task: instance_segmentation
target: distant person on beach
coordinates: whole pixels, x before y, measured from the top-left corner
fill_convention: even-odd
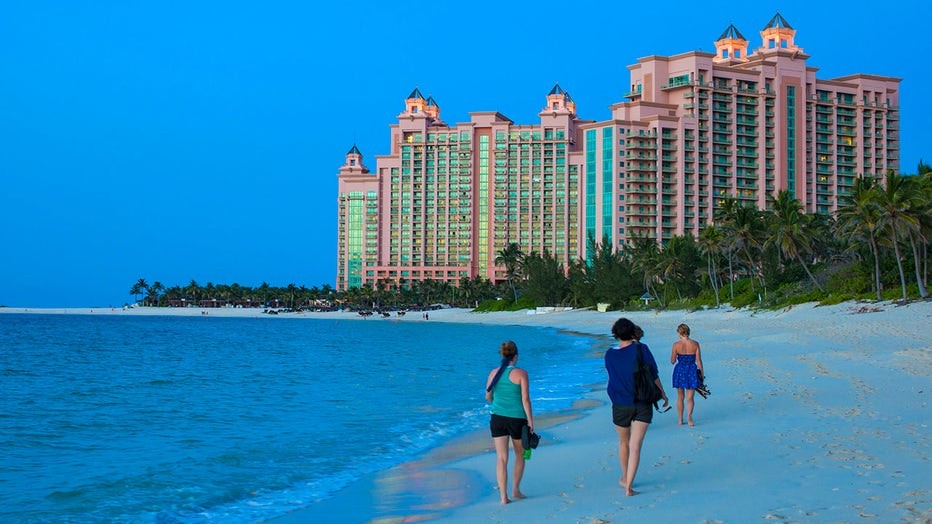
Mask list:
[[[609,374],[607,391],[612,403],[613,420],[619,440],[619,461],[622,473],[619,483],[625,490],[626,496],[632,496],[638,493],[633,489],[635,476],[638,468],[643,441],[653,416],[653,405],[634,401],[634,378],[639,345],[645,362],[651,370],[656,385],[660,388],[665,407],[669,405],[669,401],[663,389],[659,376],[656,362],[648,347],[637,340],[643,336],[643,331],[627,318],[619,318],[612,327],[612,334],[619,342],[617,347],[610,348],[605,354],[605,366]]]
[[[679,425],[683,425],[684,403],[685,396],[685,407],[689,427],[694,425],[693,415],[695,390],[701,385],[698,374],[699,370],[704,373],[699,343],[690,338],[690,327],[685,324],[681,324],[676,328],[680,339],[673,344],[669,363],[675,364],[672,377],[672,383],[677,392],[677,408]]]
[[[518,349],[513,341],[504,341],[499,351],[502,358],[501,365],[491,370],[487,379],[486,400],[491,403],[491,411],[490,429],[497,457],[496,474],[502,505],[511,502],[507,495],[509,438],[513,445],[515,460],[511,497],[522,500],[526,496],[519,490],[525,467],[524,449],[522,443],[522,430],[526,425],[532,433],[534,427],[531,402],[529,392],[529,379],[527,371],[516,366],[518,358]]]

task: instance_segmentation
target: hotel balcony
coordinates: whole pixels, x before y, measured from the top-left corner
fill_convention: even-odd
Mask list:
[[[657,204],[657,199],[654,197],[639,197],[636,199],[629,199],[625,202],[630,205],[643,205],[652,206]]]

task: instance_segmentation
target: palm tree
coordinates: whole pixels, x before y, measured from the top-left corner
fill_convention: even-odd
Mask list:
[[[295,296],[298,289],[295,283],[288,283],[287,288],[288,294],[290,299],[289,303],[290,305],[290,309],[294,310],[294,306]]]
[[[928,271],[929,239],[932,234],[932,167],[925,165],[925,169],[920,169],[920,175],[916,182],[918,194],[918,200],[921,220],[920,227],[921,237],[924,244],[924,248],[921,253],[922,261],[922,278],[924,286],[928,286]]]
[[[918,290],[921,298],[926,298],[929,294],[926,288],[925,277],[921,262],[928,252],[928,236],[932,219],[929,203],[932,195],[932,186],[930,186],[930,172],[926,171],[922,177],[906,177],[907,183],[906,187],[910,205],[906,212],[913,224],[908,228],[907,235],[913,255],[914,267]],[[922,247],[922,254],[920,254],[920,247]]]
[[[258,295],[261,300],[262,304],[267,307],[272,292],[271,287],[267,282],[263,281],[257,289]]]
[[[661,296],[657,292],[654,286],[659,280],[658,268],[661,255],[660,248],[655,240],[645,237],[634,237],[626,250],[630,257],[633,270],[642,275],[642,279],[644,290],[658,300],[658,304],[662,307],[664,303]]]
[[[139,301],[139,294],[148,294],[149,286],[144,278],[140,278],[130,289],[129,294],[134,295],[134,301],[137,302]]]
[[[512,289],[515,301],[517,301],[517,295],[515,281],[521,276],[521,267],[524,257],[519,244],[512,242],[499,252],[495,259],[495,263],[506,268],[506,277]]]
[[[734,300],[734,277],[733,262],[734,244],[731,234],[739,205],[735,198],[729,197],[723,200],[719,206],[715,209],[714,216],[715,220],[720,226],[723,232],[723,236],[728,238],[725,244],[727,250],[729,277],[729,292],[730,300]]]
[[[765,244],[776,247],[779,253],[789,259],[798,261],[801,265],[810,279],[819,291],[824,292],[824,290],[815,278],[801,255],[810,253],[812,249],[813,237],[813,216],[803,214],[801,203],[787,191],[781,190],[773,201],[773,212],[770,216],[771,224]]]
[[[714,225],[709,225],[700,232],[699,243],[700,252],[706,256],[707,260],[707,269],[709,278],[715,295],[717,309],[720,305],[720,300],[718,286],[717,270],[715,262],[723,241],[722,230]]]
[[[598,244],[591,235],[588,240],[589,261],[581,260],[579,265],[574,264],[570,269],[571,280],[569,293],[577,303],[581,299],[591,304],[606,303],[620,305],[633,295],[639,294],[641,287],[634,278],[629,255],[624,251],[620,252],[614,249],[610,238],[606,234]]]
[[[874,178],[860,177],[855,180],[852,192],[843,199],[839,206],[837,215],[836,229],[842,237],[846,238],[853,242],[859,242],[866,241],[874,262],[873,266],[874,286],[877,301],[882,300],[880,276],[880,263],[878,243],[878,235],[881,229],[881,217],[882,211],[877,201],[878,189]]]
[[[156,281],[150,286],[149,290],[150,296],[154,296],[156,301],[157,306],[161,307],[161,299],[162,297],[161,293],[165,292],[165,287],[160,281]]]
[[[686,282],[695,272],[695,247],[693,238],[689,236],[673,236],[658,254],[656,269],[657,274],[664,284],[665,293],[668,285],[672,284],[677,294],[677,299],[683,300],[680,284]]]
[[[899,273],[902,291],[902,300],[907,300],[906,282],[899,245],[900,238],[909,235],[911,231],[919,228],[919,222],[917,217],[910,213],[913,202],[914,196],[910,190],[910,185],[908,180],[902,176],[891,171],[886,175],[886,182],[877,195],[877,201],[882,211],[881,228],[889,231],[894,251]]]
[[[525,269],[527,276],[525,296],[538,305],[548,306],[562,304],[566,294],[567,282],[563,266],[545,249],[542,256],[533,251],[525,259]]]
[[[764,232],[762,214],[757,208],[749,206],[739,205],[735,210],[733,218],[727,225],[732,247],[736,253],[744,254],[746,267],[753,288],[753,281],[756,276],[760,283],[762,291],[766,292],[766,285],[760,263],[763,256],[762,239]]]
[[[186,287],[184,291],[186,295],[194,297],[192,304],[197,307],[198,303],[198,296],[200,291],[200,287],[193,278]]]

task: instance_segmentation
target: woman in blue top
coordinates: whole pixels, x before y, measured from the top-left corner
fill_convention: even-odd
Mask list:
[[[619,440],[619,460],[622,472],[619,483],[625,490],[627,497],[638,494],[632,488],[639,463],[642,444],[652,419],[653,411],[652,405],[638,402],[634,398],[634,377],[639,344],[641,348],[643,358],[650,369],[655,383],[662,393],[664,407],[669,406],[669,401],[663,389],[655,359],[647,346],[638,342],[643,333],[639,327],[626,318],[619,318],[612,327],[612,334],[619,342],[618,346],[608,350],[605,355],[605,365],[609,375],[607,390],[612,404],[613,420]]]
[[[507,495],[508,439],[512,441],[515,457],[513,479],[512,498],[521,499],[526,497],[519,489],[525,466],[524,451],[522,443],[522,430],[525,425],[533,433],[533,420],[531,403],[529,393],[529,379],[527,371],[516,367],[518,352],[515,342],[505,340],[499,349],[502,360],[501,366],[490,371],[487,382],[486,400],[492,404],[491,411],[490,430],[497,456],[496,474],[502,504],[508,504],[510,500]]]

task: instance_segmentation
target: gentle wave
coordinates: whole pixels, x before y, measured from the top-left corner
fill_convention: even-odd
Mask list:
[[[601,362],[591,358],[596,340],[548,329],[390,322],[254,319],[0,315],[0,361],[10,409],[0,415],[0,485],[0,522],[254,522],[314,504],[368,474],[417,458],[454,435],[486,426],[488,409],[483,397],[484,377],[498,362],[496,351],[502,339],[514,339],[522,349],[522,365],[530,371],[536,414],[567,408],[602,377]]]

